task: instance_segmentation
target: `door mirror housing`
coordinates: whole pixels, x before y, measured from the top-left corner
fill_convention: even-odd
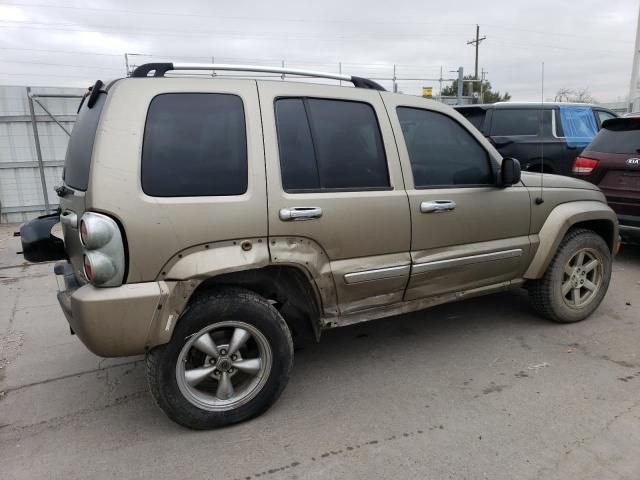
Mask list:
[[[505,187],[511,186],[519,182],[521,178],[521,167],[519,161],[511,157],[503,158],[501,166],[499,172],[499,186],[504,188]]]

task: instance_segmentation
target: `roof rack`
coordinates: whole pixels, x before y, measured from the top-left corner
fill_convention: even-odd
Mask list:
[[[354,76],[314,71],[275,67],[248,65],[222,64],[188,63],[148,63],[139,66],[132,72],[131,77],[148,77],[150,72],[154,72],[152,77],[164,77],[168,71],[185,70],[213,70],[254,72],[284,74],[338,80],[351,82],[356,88],[364,88],[385,91],[385,88],[376,82],[366,78]]]

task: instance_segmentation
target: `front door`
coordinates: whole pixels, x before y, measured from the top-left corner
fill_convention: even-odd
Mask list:
[[[343,314],[400,301],[407,284],[410,268],[410,225],[408,201],[404,187],[397,150],[390,124],[378,91],[356,88],[258,81],[266,154],[270,246],[273,261],[286,262],[282,255],[288,255],[292,263],[306,265],[298,253],[308,248],[316,248],[319,256],[326,258],[326,264],[321,269],[330,269],[335,288],[339,313]],[[274,253],[277,239],[288,242],[287,252]]]
[[[405,299],[410,300],[452,292],[469,290],[512,280],[521,277],[530,255],[529,229],[530,215],[530,199],[528,190],[521,184],[506,188],[499,188],[496,181],[500,157],[483,137],[462,116],[439,104],[414,97],[382,94],[397,138],[412,217],[412,238],[411,242],[412,272]]]

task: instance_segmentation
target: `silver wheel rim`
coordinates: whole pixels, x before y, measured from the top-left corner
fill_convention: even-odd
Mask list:
[[[561,294],[564,301],[569,307],[578,309],[586,306],[597,296],[603,281],[603,263],[600,256],[595,250],[589,248],[585,248],[577,251],[564,266],[561,285]]]
[[[224,321],[209,326],[192,335],[181,349],[176,366],[176,377],[179,389],[186,399],[198,408],[210,411],[228,411],[245,404],[255,397],[261,390],[266,382],[270,372],[272,361],[272,351],[266,337],[252,325],[239,321]]]

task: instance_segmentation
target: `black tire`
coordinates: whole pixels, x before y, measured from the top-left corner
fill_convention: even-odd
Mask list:
[[[535,310],[541,315],[555,322],[564,323],[571,323],[583,320],[592,314],[598,307],[607,291],[610,281],[612,266],[612,255],[604,239],[593,231],[587,229],[578,228],[569,231],[560,244],[554,256],[543,277],[530,283],[529,288],[529,294]],[[602,282],[596,292],[585,305],[578,307],[570,306],[562,295],[562,282],[565,277],[565,266],[574,255],[582,249],[588,249],[594,253],[602,263],[601,276]]]
[[[277,400],[287,384],[293,361],[293,345],[289,328],[280,314],[269,302],[259,295],[246,289],[231,287],[200,295],[190,303],[178,322],[169,343],[152,349],[146,356],[147,376],[151,392],[158,406],[176,423],[192,429],[210,429],[226,426],[252,418],[264,412]],[[178,384],[177,362],[183,347],[195,333],[216,324],[231,320],[244,322],[258,330],[268,342],[271,350],[270,370],[264,383],[258,391],[248,402],[230,410],[220,411],[212,411],[200,408],[185,397]]]

